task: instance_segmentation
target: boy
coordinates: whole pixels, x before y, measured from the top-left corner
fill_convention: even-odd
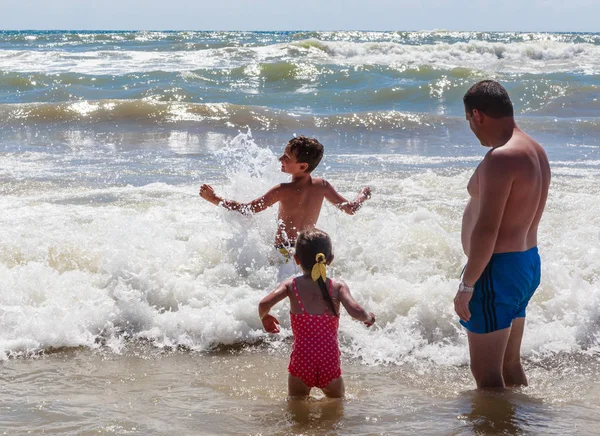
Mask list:
[[[281,171],[292,176],[291,182],[279,184],[260,197],[248,203],[241,203],[236,201],[224,199],[216,195],[212,187],[205,184],[201,186],[199,195],[204,199],[216,205],[221,205],[227,209],[245,214],[258,213],[279,202],[278,226],[275,238],[275,246],[288,262],[292,253],[290,248],[294,246],[298,233],[303,230],[315,227],[319,216],[324,198],[348,214],[353,215],[370,196],[370,188],[363,187],[353,202],[349,202],[343,197],[324,179],[311,177],[311,172],[317,167],[323,156],[323,146],[315,139],[300,136],[292,139],[288,143],[283,154],[279,159],[281,163]]]

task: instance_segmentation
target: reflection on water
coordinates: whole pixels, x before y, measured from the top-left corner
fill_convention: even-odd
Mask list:
[[[306,400],[302,399],[291,399],[290,397],[287,401],[289,415],[292,426],[288,429],[292,434],[311,432],[315,432],[315,434],[324,434],[335,430],[339,430],[340,422],[344,416],[344,399],[332,399],[326,398],[318,399],[310,398]]]
[[[519,391],[506,390],[502,391],[478,391],[470,391],[471,401],[471,411],[464,414],[461,418],[468,422],[473,434],[479,435],[502,434],[511,435],[529,433],[531,429],[530,414],[541,410],[542,402],[531,397]],[[539,421],[535,423],[544,427],[543,423]]]

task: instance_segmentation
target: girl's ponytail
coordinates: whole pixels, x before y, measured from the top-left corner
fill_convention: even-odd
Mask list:
[[[318,253],[315,258],[316,263],[314,265],[311,272],[311,276],[313,280],[317,282],[321,291],[323,297],[326,302],[335,316],[339,316],[335,309],[335,306],[327,288],[326,283],[326,256],[322,253]]]
[[[317,282],[323,297],[327,305],[335,316],[340,316],[336,312],[333,300],[327,288],[326,279],[326,268],[327,262],[332,260],[333,257],[331,241],[328,234],[320,230],[314,228],[300,232],[296,241],[295,251],[297,256],[304,271],[310,271],[312,279]]]

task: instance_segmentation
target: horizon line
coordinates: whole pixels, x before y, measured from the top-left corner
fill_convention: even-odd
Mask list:
[[[403,32],[412,32],[416,33],[423,32],[437,32],[442,33],[449,32],[472,32],[495,33],[563,33],[586,34],[600,34],[600,31],[579,31],[557,30],[475,30],[461,29],[463,30],[439,29],[401,30],[380,30],[358,29],[286,29],[288,30],[278,29],[269,30],[265,29],[259,30],[238,29],[234,30],[216,29],[152,29],[134,28],[128,29],[118,28],[112,29],[108,28],[104,29],[97,28],[93,29],[89,29],[75,28],[71,29],[51,28],[45,29],[23,28],[21,29],[0,29],[0,32],[243,32],[266,33],[301,32],[369,32],[380,33]]]

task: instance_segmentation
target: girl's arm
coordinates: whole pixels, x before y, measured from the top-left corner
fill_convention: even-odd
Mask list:
[[[266,331],[270,333],[279,333],[279,322],[276,318],[269,314],[270,309],[288,296],[288,281],[284,281],[278,285],[276,289],[262,299],[258,307],[259,316]]]
[[[349,288],[346,283],[342,281],[337,281],[340,283],[339,296],[340,301],[343,305],[346,310],[353,318],[363,322],[367,327],[369,327],[374,324],[375,320],[374,314],[365,310],[360,304],[355,301],[350,292]]]

